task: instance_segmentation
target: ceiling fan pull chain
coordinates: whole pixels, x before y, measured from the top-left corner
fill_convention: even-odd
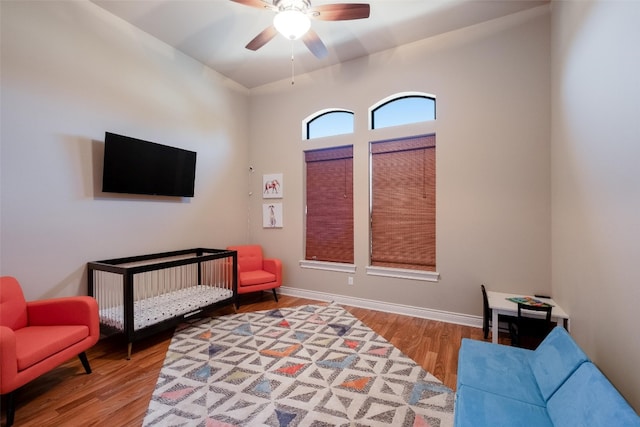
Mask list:
[[[291,40],[291,81],[291,85],[293,85],[295,84],[294,79],[294,49],[293,40]]]

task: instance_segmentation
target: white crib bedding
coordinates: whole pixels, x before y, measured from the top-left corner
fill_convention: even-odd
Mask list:
[[[225,288],[200,285],[190,287],[134,302],[134,330],[138,330],[165,320],[193,312],[203,307],[234,296],[232,290]],[[114,307],[100,309],[99,314],[101,323],[120,330],[124,330],[124,308],[122,304]]]

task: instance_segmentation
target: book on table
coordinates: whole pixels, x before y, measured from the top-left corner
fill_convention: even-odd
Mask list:
[[[549,307],[549,306],[553,307],[553,305],[549,303],[540,300],[529,296],[524,296],[520,297],[510,297],[506,299],[515,303],[520,303],[531,306],[542,307]]]

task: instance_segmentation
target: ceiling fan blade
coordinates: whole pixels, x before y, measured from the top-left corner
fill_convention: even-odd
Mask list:
[[[315,19],[328,21],[345,20],[350,20],[368,18],[370,15],[370,5],[363,3],[347,3],[343,4],[332,4],[322,5],[315,7],[310,10],[309,16]]]
[[[273,25],[268,27],[260,33],[246,45],[247,49],[255,51],[262,47],[276,36],[278,32]]]
[[[262,0],[231,0],[231,1],[248,6],[263,9],[267,9],[276,10],[276,9],[272,4]]]
[[[302,39],[304,43],[307,47],[318,59],[322,59],[327,56],[328,52],[326,47],[319,37],[316,32],[311,29],[309,29]]]

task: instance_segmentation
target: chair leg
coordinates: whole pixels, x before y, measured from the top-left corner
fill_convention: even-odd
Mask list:
[[[14,391],[7,393],[7,406],[6,411],[7,423],[7,427],[9,427],[13,425],[15,413],[15,391]]]
[[[492,315],[491,310],[484,310],[483,315],[483,326],[484,340],[488,339],[489,332],[491,325],[491,317]]]
[[[272,290],[274,297],[275,301],[278,302],[278,298],[277,295],[276,290],[274,287]]]
[[[509,325],[511,341],[511,345],[515,347],[520,347],[519,338],[519,332],[517,326],[512,323],[509,324]]]
[[[78,354],[78,356],[87,374],[90,374],[92,371],[88,360],[85,352],[81,352],[83,353]]]

